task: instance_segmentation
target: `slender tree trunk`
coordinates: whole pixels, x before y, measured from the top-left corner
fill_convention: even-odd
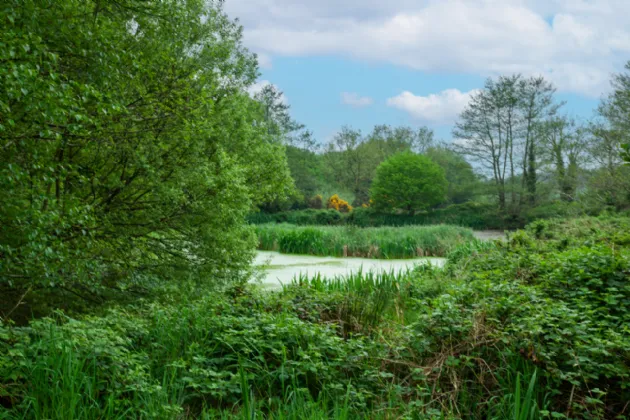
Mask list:
[[[556,173],[561,194],[561,200],[566,201],[571,201],[572,194],[569,181],[564,163],[564,159],[562,155],[562,147],[557,144],[553,146],[553,150],[556,168]]]
[[[532,205],[536,203],[536,187],[537,181],[536,166],[536,162],[535,145],[533,139],[530,139],[530,149],[528,155],[528,190],[529,200]]]
[[[528,156],[529,142],[527,138],[526,140],[522,165],[522,174],[521,185],[520,204],[523,205],[525,200],[525,193],[527,190],[527,183],[529,175],[527,162],[528,160]]]
[[[568,169],[565,178],[565,188],[564,197],[565,201],[570,202],[574,201],[577,187],[577,175],[578,165],[574,157],[570,156],[569,161]]]
[[[505,210],[506,206],[505,194],[505,190],[504,185],[500,185],[499,188],[499,204],[501,209],[504,210]]]

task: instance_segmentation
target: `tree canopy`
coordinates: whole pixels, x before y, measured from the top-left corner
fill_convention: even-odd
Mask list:
[[[446,196],[448,185],[443,169],[437,164],[427,157],[409,152],[403,152],[390,157],[378,166],[371,190],[371,199],[375,208],[385,210],[404,210],[412,214],[419,210],[427,209],[443,202]]]
[[[265,107],[245,93],[257,76],[256,58],[241,45],[242,28],[223,13],[220,2],[132,0],[109,2],[18,0],[2,14],[2,47],[0,55],[0,188],[4,196],[0,203],[0,282],[15,289],[52,287],[74,294],[97,297],[102,289],[146,288],[157,273],[184,272],[197,279],[224,278],[247,267],[256,238],[242,220],[255,205],[281,197],[292,186],[282,145],[268,127]]]

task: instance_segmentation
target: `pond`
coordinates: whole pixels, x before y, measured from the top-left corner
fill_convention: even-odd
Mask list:
[[[366,271],[397,271],[411,269],[418,264],[429,264],[442,267],[447,259],[441,258],[424,258],[397,260],[383,260],[373,259],[324,257],[304,255],[291,255],[268,251],[258,251],[253,265],[263,268],[262,285],[268,288],[279,288],[283,284],[290,284],[293,278],[301,274],[314,275],[319,273],[323,276],[332,277],[344,275],[361,270]]]

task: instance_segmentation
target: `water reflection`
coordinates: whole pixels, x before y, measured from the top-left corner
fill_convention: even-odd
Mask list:
[[[430,264],[441,267],[447,259],[441,258],[424,258],[397,260],[384,260],[357,258],[344,258],[281,254],[276,252],[258,251],[253,265],[263,268],[262,282],[265,287],[279,287],[283,284],[289,284],[293,278],[301,274],[314,275],[319,273],[323,276],[330,277],[344,275],[363,269],[363,271],[397,271],[410,269],[419,264]]]

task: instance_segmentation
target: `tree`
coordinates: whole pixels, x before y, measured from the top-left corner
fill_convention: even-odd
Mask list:
[[[363,136],[361,132],[345,126],[329,144],[324,157],[327,166],[330,170],[329,178],[337,182],[340,187],[352,191],[355,197],[352,205],[359,206],[368,202],[370,186],[379,164],[389,157],[397,153],[410,150],[423,151],[433,144],[433,132],[425,126],[415,130],[409,127],[393,127],[386,125],[377,125],[369,135]]]
[[[264,120],[261,125],[265,125],[268,135],[274,138],[276,142],[284,144],[286,148],[286,156],[294,186],[290,189],[280,198],[263,204],[259,207],[264,211],[273,212],[306,206],[306,202],[317,190],[320,184],[320,159],[316,153],[317,145],[311,132],[307,130],[304,125],[297,122],[290,116],[290,107],[284,99],[283,94],[275,85],[267,84],[253,98],[259,103]]]
[[[434,134],[432,130],[426,127],[422,127],[415,129],[403,126],[399,127],[392,127],[388,125],[377,125],[367,137],[366,143],[374,144],[378,149],[383,160],[392,155],[400,152],[410,150],[421,154],[434,145]]]
[[[341,131],[337,134],[329,144],[324,159],[329,170],[328,176],[342,187],[350,190],[355,196],[354,205],[359,205],[367,202],[369,198],[369,188],[373,174],[373,169],[378,163],[378,158],[373,148],[364,147],[365,140],[359,130],[355,130],[348,127],[342,127]]]
[[[522,190],[527,192],[528,202],[532,204],[536,202],[537,166],[537,144],[535,132],[540,123],[554,115],[560,105],[553,103],[554,87],[542,78],[524,78],[520,75],[510,76],[502,76],[494,80],[488,78],[483,89],[472,95],[469,103],[460,116],[453,131],[456,151],[471,158],[490,173],[494,182],[497,197],[500,208],[506,209],[506,181],[509,181],[512,210],[517,211],[524,195],[518,200],[517,177],[522,176]],[[518,159],[522,160],[521,173],[517,173]]]
[[[575,201],[576,195],[579,168],[586,162],[588,142],[587,130],[577,125],[575,121],[566,117],[554,117],[538,125],[535,135],[539,138],[541,149],[543,153],[543,159],[549,162],[553,168],[561,199],[565,201]]]
[[[289,145],[286,148],[287,159],[290,171],[296,187],[305,200],[312,198],[321,186],[321,156],[312,151]]]
[[[536,204],[537,164],[537,159],[536,155],[537,145],[535,133],[537,126],[543,121],[553,116],[557,111],[561,104],[555,104],[553,100],[553,96],[556,90],[554,86],[542,77],[534,77],[527,79],[523,79],[519,81],[518,89],[519,107],[522,113],[525,145],[524,144],[523,165],[523,186],[526,188],[529,204]]]
[[[512,202],[515,203],[514,178],[514,138],[517,131],[518,118],[517,107],[517,86],[520,76],[516,76],[509,78],[501,77],[496,82],[490,78],[486,81],[484,89],[472,95],[469,103],[460,116],[453,131],[453,135],[456,139],[455,150],[462,154],[470,157],[487,169],[491,171],[500,208],[505,210],[506,204],[506,174],[509,162],[512,184]]]
[[[628,144],[630,140],[630,61],[625,65],[625,72],[614,75],[611,83],[613,90],[601,103],[598,109],[600,120],[593,123],[590,130],[593,135],[590,150],[591,156],[599,165],[604,176],[596,176],[594,182],[603,203],[620,207],[630,202],[630,168],[623,163],[629,160]]]
[[[618,207],[622,207],[630,201],[630,167],[624,165],[623,150],[624,133],[610,125],[607,120],[592,122],[589,128],[591,136],[587,150],[590,157],[596,165],[593,175],[590,180],[590,185],[592,193],[600,204]]]
[[[478,181],[471,165],[466,161],[464,157],[452,150],[443,146],[436,146],[426,150],[424,154],[443,169],[448,183],[448,187],[446,197],[448,203],[459,204],[466,202],[472,199],[477,189]]]
[[[3,291],[56,290],[66,303],[72,295],[99,302],[106,292],[134,290],[141,293],[175,273],[186,278],[221,283],[248,269],[257,238],[243,220],[252,207],[283,195],[291,185],[282,143],[266,130],[264,111],[246,92],[257,76],[256,58],[241,45],[242,28],[223,13],[220,2],[137,0],[106,2],[55,1],[54,7],[46,0],[13,0],[0,16],[3,47],[0,51],[0,189],[3,195],[0,204],[0,287]]]
[[[378,166],[371,190],[371,196],[374,208],[389,211],[400,209],[406,211],[412,215],[419,210],[425,210],[443,202],[445,198],[448,186],[443,169],[427,157],[409,152],[404,152],[391,157]]]

